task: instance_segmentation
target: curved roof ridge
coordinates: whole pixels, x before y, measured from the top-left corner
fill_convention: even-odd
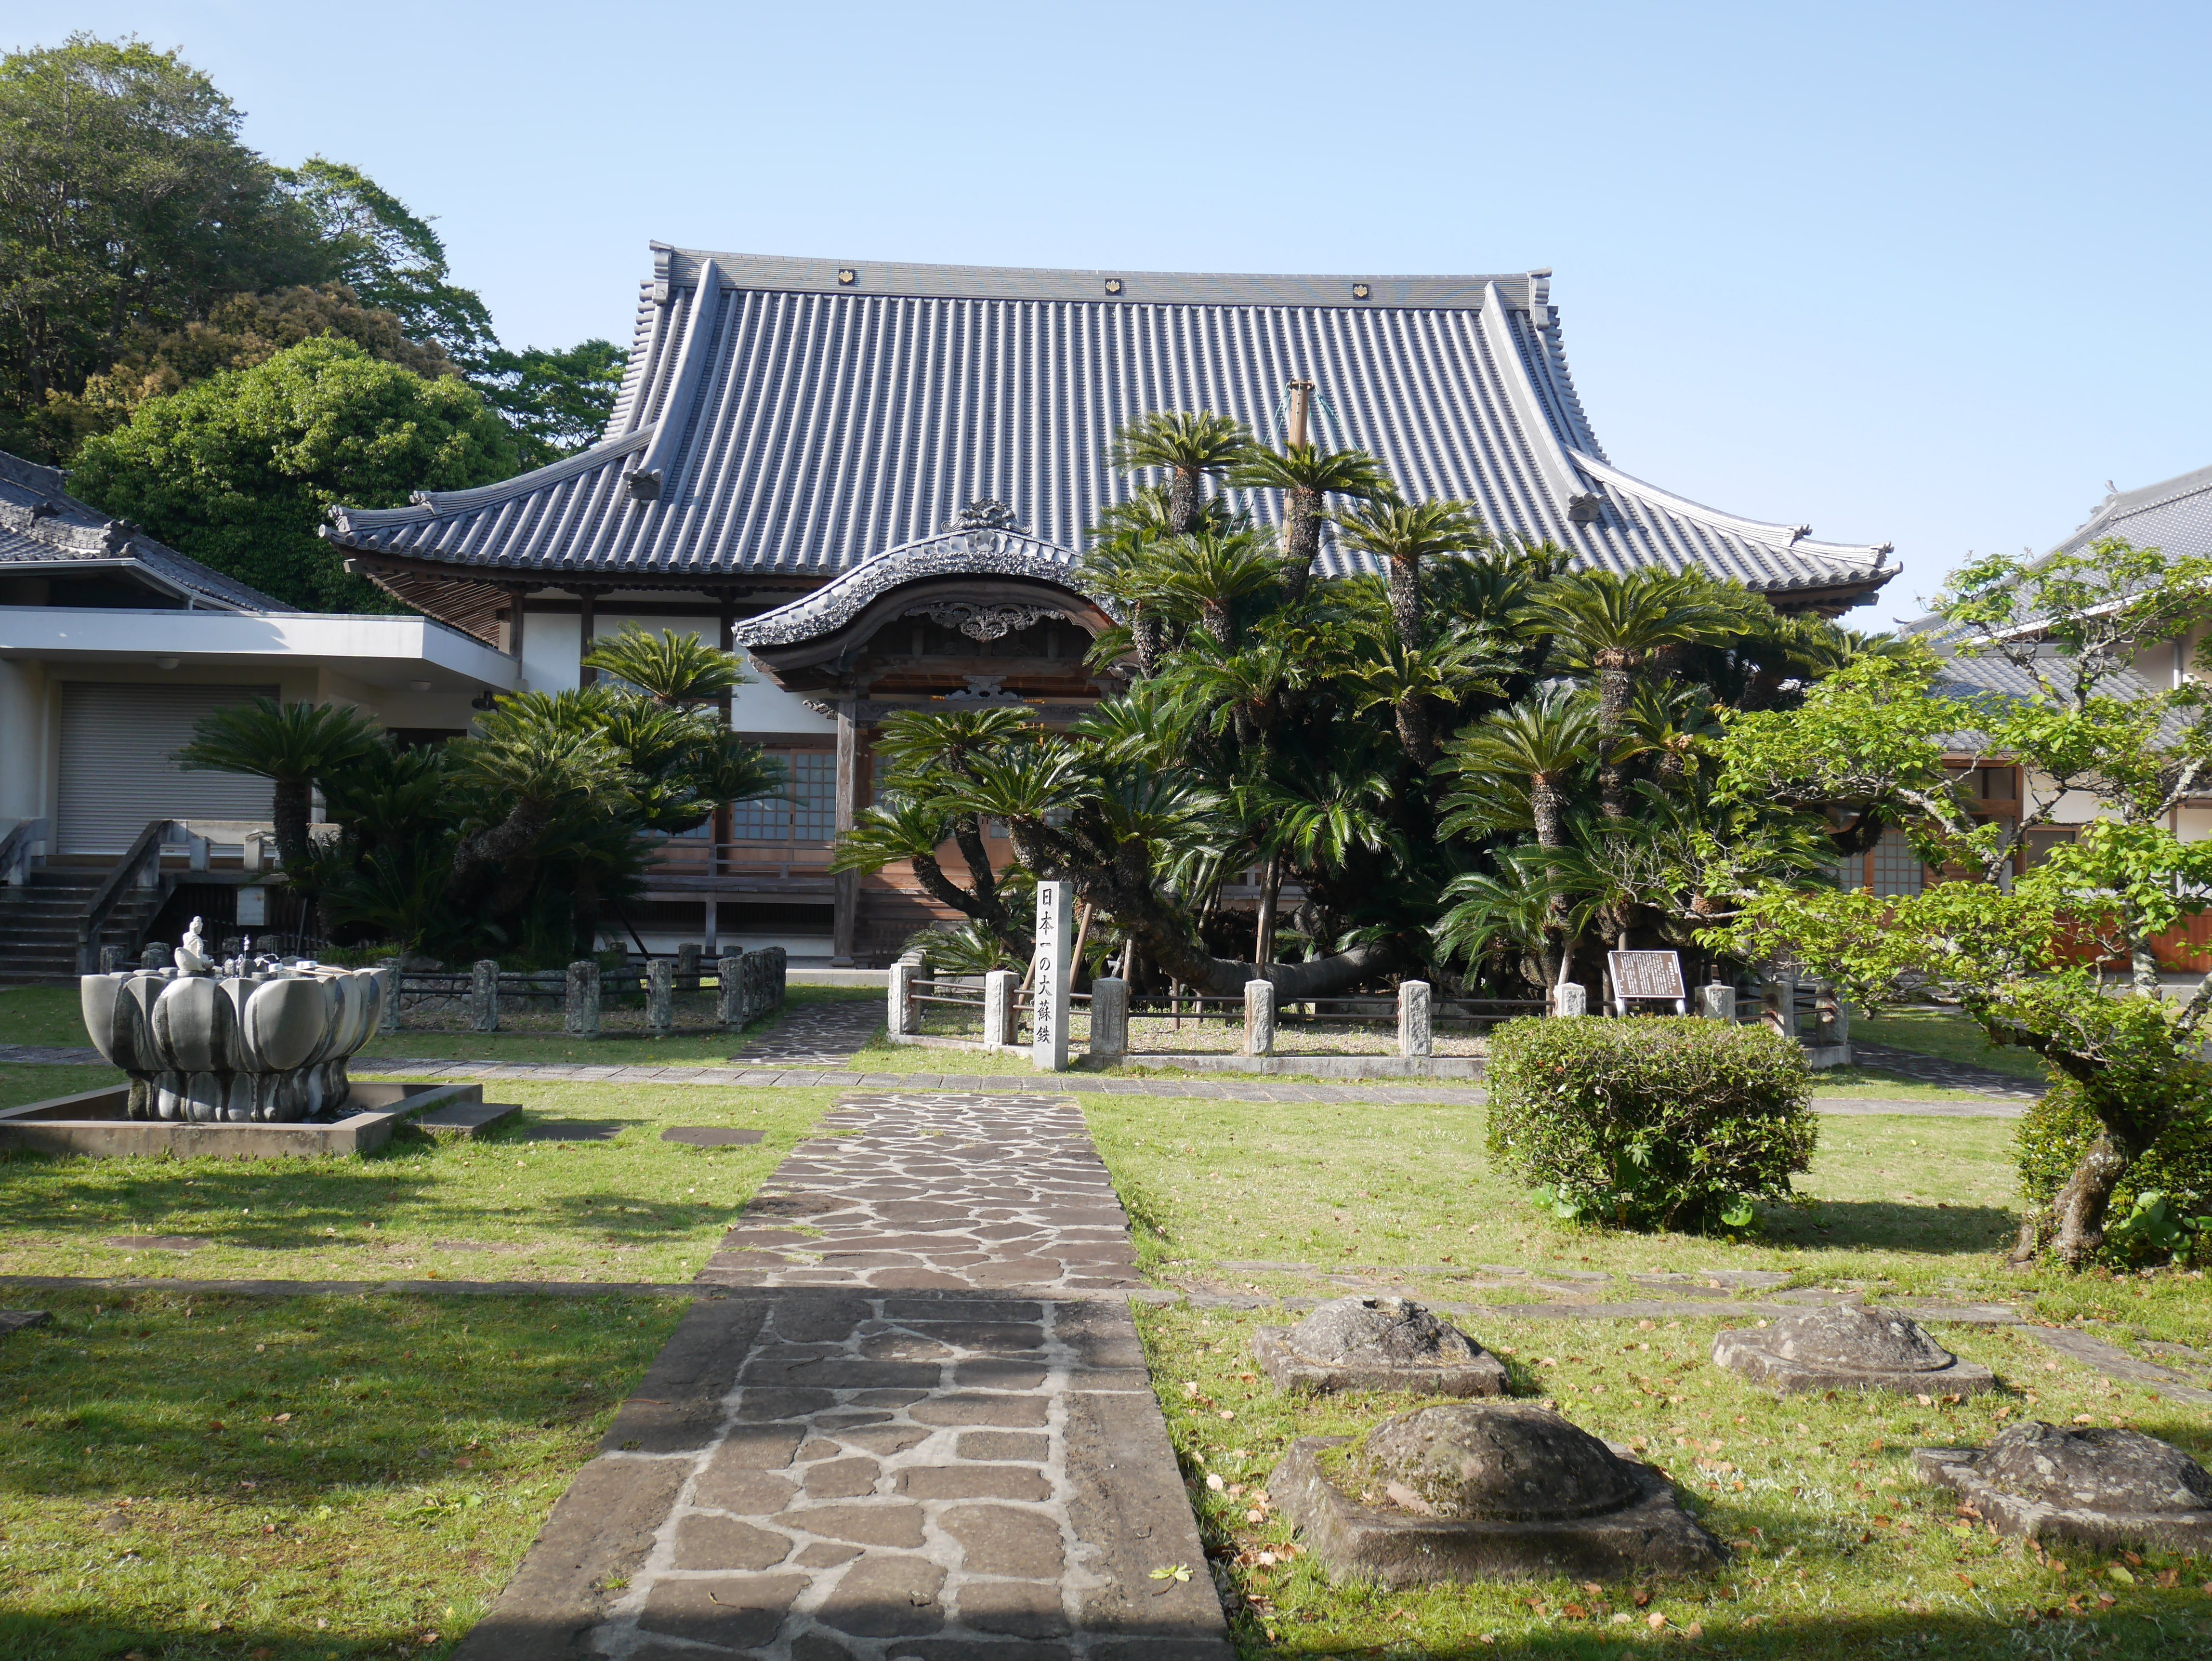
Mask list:
[[[465,512],[505,502],[548,486],[561,484],[648,444],[656,429],[648,424],[619,438],[603,441],[588,448],[512,478],[462,490],[445,492],[418,491],[409,506],[392,508],[361,508],[334,505],[327,511],[331,523],[343,532],[428,522],[445,514]]]
[[[1753,520],[1713,508],[1650,484],[1570,446],[1567,453],[1577,465],[1594,477],[1667,512],[1789,551],[1817,551],[1826,557],[1842,559],[1867,559],[1878,568],[1893,550],[1893,544],[1856,545],[1827,542],[1811,538],[1808,528]]]

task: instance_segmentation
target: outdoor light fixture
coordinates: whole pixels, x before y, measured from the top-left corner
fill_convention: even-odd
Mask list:
[[[839,268],[836,279],[840,286],[851,286],[857,282],[857,271],[851,268]]]
[[[1352,294],[1356,300],[1365,301],[1370,297],[1370,290],[1369,284],[1360,283],[1352,285]]]
[[[488,689],[482,691],[471,701],[471,709],[479,712],[488,712],[495,708],[495,694]]]
[[[1119,295],[1122,291],[1122,280],[1117,277],[1106,277],[1104,281],[1104,291],[1110,295]]]
[[[174,670],[180,666],[180,659],[174,656],[156,657],[154,661],[155,666],[165,671]]]
[[[410,690],[417,693],[427,693],[432,690],[433,683],[426,679],[410,680],[407,684]]]

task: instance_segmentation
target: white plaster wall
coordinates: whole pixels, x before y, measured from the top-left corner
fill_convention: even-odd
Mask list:
[[[836,731],[834,715],[824,715],[810,708],[800,697],[775,685],[765,670],[748,660],[748,684],[738,688],[733,702],[732,728],[741,733],[818,733],[833,739]]]
[[[530,611],[525,624],[523,661],[524,678],[529,691],[551,692],[576,689],[580,683],[580,618],[574,614],[550,613]]]
[[[50,780],[49,683],[41,666],[34,662],[0,659],[0,835],[19,820],[40,817],[47,812]]]

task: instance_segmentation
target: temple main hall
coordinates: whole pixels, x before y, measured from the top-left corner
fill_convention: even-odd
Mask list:
[[[785,764],[790,786],[782,800],[743,805],[660,849],[647,894],[621,925],[660,939],[784,945],[800,961],[880,964],[938,913],[902,867],[866,879],[829,873],[830,844],[876,790],[872,730],[893,711],[986,703],[1027,705],[1045,722],[1069,721],[1120,684],[1084,665],[1090,642],[1110,620],[1079,569],[1091,526],[1138,486],[1109,461],[1114,433],[1153,410],[1212,410],[1279,441],[1288,387],[1310,381],[1319,440],[1377,456],[1408,498],[1467,500],[1492,532],[1557,542],[1585,567],[1702,569],[1760,592],[1779,609],[1832,615],[1868,601],[1894,573],[1888,547],[1814,540],[1808,526],[1755,521],[1687,501],[1615,467],[1599,442],[1571,379],[1549,271],[1434,277],[1235,275],[919,265],[707,252],[653,245],[623,384],[604,437],[584,452],[502,483],[388,509],[334,508],[325,533],[354,568],[406,603],[518,659],[528,689],[551,691],[591,680],[580,658],[626,624],[694,631],[747,655],[753,680],[732,698],[729,719]],[[1264,493],[1239,502],[1268,522],[1279,506]],[[1325,545],[1324,576],[1356,569]]]

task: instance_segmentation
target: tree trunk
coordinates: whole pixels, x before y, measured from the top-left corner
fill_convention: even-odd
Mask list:
[[[546,803],[519,800],[502,821],[464,838],[458,847],[445,890],[448,904],[465,909],[474,908],[485,874],[519,873],[534,868],[537,847],[551,819],[551,809]],[[515,886],[511,877],[498,886],[502,893]]]
[[[1613,752],[1613,742],[1624,731],[1633,697],[1633,654],[1608,651],[1593,654],[1599,678],[1599,733],[1603,755],[1599,773],[1601,812],[1607,818],[1620,819],[1626,818],[1626,776],[1625,768]]]
[[[1160,620],[1143,605],[1132,607],[1131,625],[1132,637],[1140,674],[1148,679],[1158,673],[1164,645]]]
[[[1034,954],[1035,944],[1031,934],[1015,926],[1003,906],[994,902],[987,905],[957,885],[945,873],[934,856],[916,855],[909,861],[922,888],[940,903],[983,924],[1017,957]]]
[[[1322,503],[1320,491],[1294,488],[1285,493],[1283,544],[1285,558],[1284,584],[1286,600],[1295,606],[1305,593],[1318,552]]]
[[[2130,942],[2131,977],[2135,990],[2140,995],[2155,998],[2161,995],[2158,965],[2150,939],[2139,935]]]
[[[2104,1225],[2114,1188],[2134,1159],[2136,1151],[2122,1147],[2107,1127],[2090,1143],[2076,1169],[2053,1199],[2052,1208],[2057,1224],[2056,1249],[2068,1268],[2076,1269],[2105,1242]]]
[[[1283,876],[1282,855],[1277,854],[1270,856],[1264,866],[1255,926],[1254,964],[1262,970],[1273,961],[1279,895]]]
[[[1225,651],[1232,648],[1231,609],[1228,603],[1218,600],[1208,600],[1201,605],[1201,620],[1208,634]]]
[[[1169,528],[1171,535],[1189,535],[1197,528],[1202,504],[1200,491],[1200,473],[1197,468],[1177,467],[1171,476],[1169,496]]]
[[[1418,765],[1425,769],[1434,764],[1437,754],[1431,724],[1420,698],[1408,695],[1397,700],[1393,706],[1395,727],[1407,754]]]
[[[1394,556],[1389,562],[1389,591],[1395,626],[1401,644],[1409,652],[1419,650],[1423,643],[1423,622],[1419,588],[1419,563],[1416,558]]]
[[[277,849],[289,880],[304,887],[310,852],[309,828],[312,807],[312,783],[307,781],[279,780],[273,784],[271,813]]]

